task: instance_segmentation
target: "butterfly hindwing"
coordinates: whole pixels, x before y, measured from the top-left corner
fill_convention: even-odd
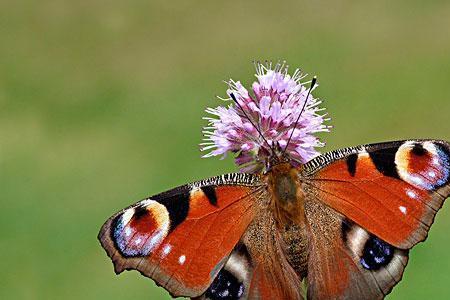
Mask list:
[[[251,258],[245,245],[240,242],[230,255],[227,261],[223,267],[219,272],[210,286],[201,297],[197,298],[198,299],[206,300],[225,299],[246,299],[248,296],[249,287],[253,270],[253,266]]]
[[[450,147],[447,142],[432,140],[412,140],[378,144],[374,144],[345,149],[327,153],[307,163],[302,170],[304,189],[309,193],[372,234],[397,248],[408,249],[425,239],[436,213],[450,193]]]
[[[116,273],[131,269],[136,269],[146,276],[154,279],[157,284],[164,287],[174,296],[198,297],[205,292],[228,259],[231,252],[254,217],[254,200],[261,196],[260,177],[246,174],[228,174],[185,185],[143,200],[113,215],[103,226],[99,234],[99,240],[114,263]]]
[[[262,253],[258,256],[251,253],[242,241],[236,247],[221,270],[205,293],[198,299],[207,299],[211,300],[224,299],[291,299],[303,300],[302,289],[300,280],[283,256],[275,256],[269,257],[268,253]]]
[[[308,299],[381,299],[390,292],[394,285],[400,281],[408,259],[408,250],[401,250],[381,240],[347,219],[343,216],[313,197],[308,197],[305,203],[305,208],[310,230],[310,247],[308,265],[308,289],[307,293]]]

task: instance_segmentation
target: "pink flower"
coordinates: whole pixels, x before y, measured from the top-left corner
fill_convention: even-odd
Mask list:
[[[252,94],[239,82],[231,79],[227,82],[229,87],[227,91],[229,98],[221,100],[230,101],[234,95],[236,101],[230,103],[227,107],[207,108],[206,112],[213,116],[204,118],[210,123],[204,129],[204,141],[201,145],[201,151],[211,151],[202,157],[208,157],[220,155],[224,158],[228,151],[236,154],[235,163],[240,166],[242,172],[261,172],[275,148],[282,149],[290,159],[291,163],[296,165],[305,163],[320,154],[315,148],[325,146],[314,134],[320,132],[328,132],[331,127],[323,124],[327,119],[325,114],[320,114],[324,109],[318,106],[322,103],[309,92],[309,82],[300,82],[306,77],[299,69],[295,70],[291,77],[288,73],[288,66],[283,63],[277,63],[273,68],[271,63],[261,64],[255,63],[257,81],[252,83]],[[301,112],[301,118],[296,122]]]

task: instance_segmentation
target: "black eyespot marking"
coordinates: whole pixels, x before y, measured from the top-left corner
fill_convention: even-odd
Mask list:
[[[189,212],[189,204],[190,196],[189,189],[183,187],[183,189],[161,193],[150,198],[164,205],[168,212],[170,220],[170,228],[169,232],[173,231],[175,228],[185,220]]]
[[[148,209],[147,211],[146,207],[141,206],[137,206],[134,211],[133,218],[138,219],[142,218],[143,217],[147,214],[148,214]]]
[[[110,237],[114,244],[115,249],[120,249],[118,242],[118,239],[122,233],[123,227],[121,220],[122,214],[120,214],[114,218],[111,223],[111,227],[112,229],[110,233]],[[120,251],[122,255],[125,255],[121,252],[123,251]]]
[[[414,155],[418,156],[422,156],[426,154],[427,154],[427,150],[423,148],[422,144],[416,143],[413,147],[411,151]]]
[[[380,150],[369,151],[369,155],[378,171],[387,176],[392,177],[399,179],[400,178],[397,172],[395,161],[395,155],[397,152],[399,147],[392,147],[394,148],[378,149]]]
[[[368,270],[375,271],[389,264],[393,257],[395,248],[389,244],[381,240],[374,236],[371,236],[367,241],[364,247],[363,254],[360,260],[361,265]]]
[[[222,269],[204,295],[209,299],[216,300],[230,300],[239,299],[244,293],[244,284],[238,280],[235,276],[228,271],[224,269]]]
[[[215,187],[213,186],[202,186],[201,189],[208,199],[211,205],[217,206],[217,196],[215,191]]]
[[[357,163],[358,158],[358,154],[352,154],[348,156],[346,160],[348,171],[353,178],[355,176]]]

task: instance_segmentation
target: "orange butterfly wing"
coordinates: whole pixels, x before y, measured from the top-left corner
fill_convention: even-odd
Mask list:
[[[227,260],[229,255],[253,219],[255,199],[260,195],[259,177],[245,174],[228,174],[183,186],[141,201],[112,216],[103,226],[99,234],[99,240],[114,264],[116,273],[135,268],[144,275],[153,279],[175,296],[197,297],[204,293]]]
[[[436,213],[450,193],[450,145],[444,141],[422,140],[417,140],[368,145],[335,151],[324,155],[313,160],[305,165],[303,171],[305,189],[315,197],[379,238],[396,247],[403,249],[408,249],[425,239]]]

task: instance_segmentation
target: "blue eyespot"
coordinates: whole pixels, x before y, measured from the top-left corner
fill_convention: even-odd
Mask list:
[[[386,265],[389,264],[393,257],[395,248],[389,244],[381,240],[374,236],[371,236],[367,241],[364,247],[363,254],[360,260],[361,265],[368,270],[377,270]]]
[[[235,276],[228,271],[224,269],[222,269],[206,292],[205,296],[209,299],[214,300],[232,300],[239,299],[243,295],[244,291],[244,284],[238,280]]]

